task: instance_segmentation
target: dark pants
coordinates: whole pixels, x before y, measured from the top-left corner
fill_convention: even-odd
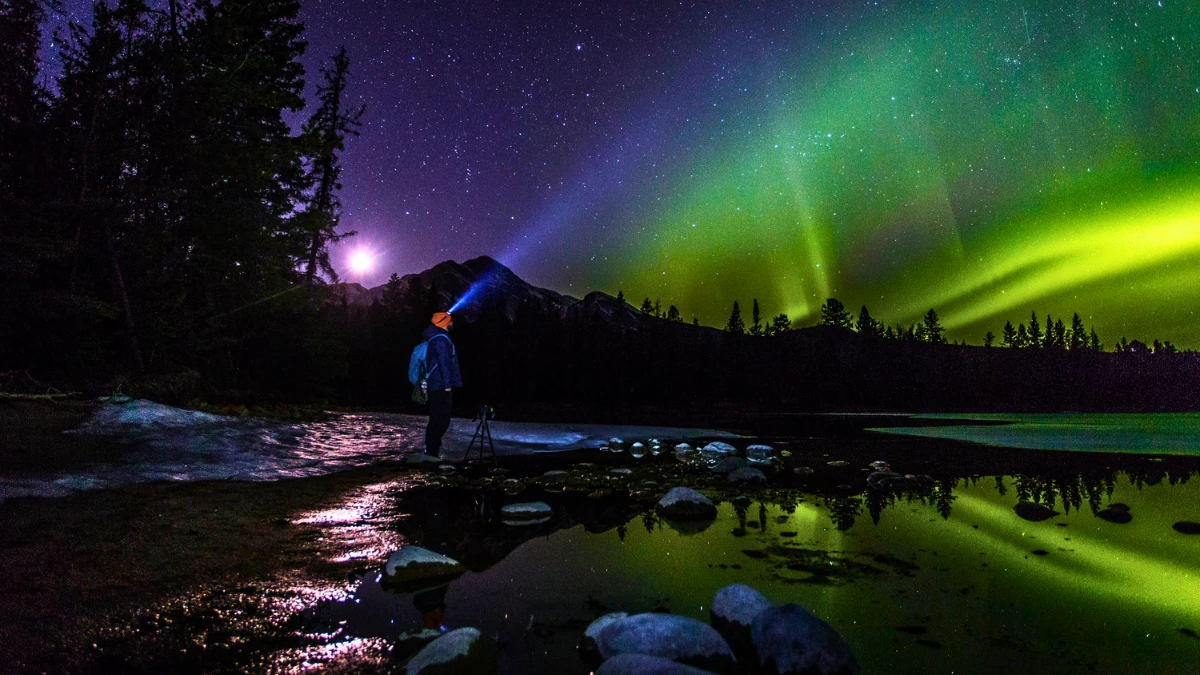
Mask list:
[[[429,419],[426,431],[425,440],[426,454],[439,457],[443,437],[450,425],[452,402],[452,391],[428,391]]]

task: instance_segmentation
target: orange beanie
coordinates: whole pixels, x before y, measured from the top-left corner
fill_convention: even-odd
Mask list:
[[[452,316],[446,312],[435,312],[432,317],[432,324],[440,328],[445,329],[450,324]]]

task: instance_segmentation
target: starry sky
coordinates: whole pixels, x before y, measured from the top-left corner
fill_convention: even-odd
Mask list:
[[[915,321],[932,306],[953,338],[979,343],[985,331],[1047,313],[1067,320],[1077,310],[1109,346],[1121,336],[1200,347],[1200,18],[1200,3],[1175,0],[1031,2],[963,0],[939,2],[406,2],[303,0],[311,82],[320,63],[345,43],[352,63],[351,97],[368,105],[360,137],[350,140],[343,157],[343,226],[360,234],[334,252],[346,278],[370,285],[447,260],[492,255],[535,284],[580,297],[593,289],[661,300],[708,325],[723,325],[736,298],[746,309],[756,297],[767,316],[785,311],[798,325],[815,324],[823,298],[833,296],[890,323]],[[344,261],[363,248],[376,256],[373,272],[352,273]]]

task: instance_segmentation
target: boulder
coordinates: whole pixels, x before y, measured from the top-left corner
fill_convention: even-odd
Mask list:
[[[1033,522],[1040,522],[1059,515],[1059,513],[1050,508],[1038,503],[1028,502],[1020,502],[1013,508],[1017,515],[1023,519]]]
[[[443,635],[441,631],[433,629],[413,629],[399,633],[396,639],[393,654],[396,658],[404,658],[417,652],[425,646]]]
[[[647,449],[646,445],[640,442],[635,442],[630,447],[630,455],[636,459],[639,459],[643,457],[647,454]]]
[[[680,486],[672,488],[656,505],[656,511],[663,517],[667,519],[684,521],[689,520],[710,520],[716,517],[716,508],[710,500],[702,494],[692,489]]]
[[[594,620],[585,630],[578,647],[581,658],[590,665],[598,664],[602,659],[597,642],[601,631],[607,626],[628,616],[627,612],[613,612],[602,616]]]
[[[679,663],[661,657],[638,654],[620,654],[606,661],[595,671],[595,675],[713,675],[710,671]]]
[[[702,452],[712,454],[736,455],[737,451],[735,447],[727,443],[718,441],[707,443],[701,450]]]
[[[736,673],[736,660],[730,647],[716,630],[709,625],[691,618],[668,614],[648,613],[631,616],[612,622],[600,631],[597,646],[602,657],[607,660],[621,654],[638,654],[655,656],[719,673]]]
[[[1173,529],[1183,534],[1194,535],[1200,534],[1200,523],[1189,521],[1180,521],[1173,524]]]
[[[404,671],[406,675],[491,675],[499,672],[499,666],[491,640],[484,636],[476,628],[461,628],[446,633],[426,646],[409,661]]]
[[[761,470],[754,468],[741,468],[728,473],[727,480],[732,483],[752,481],[762,482],[766,482],[766,476]]]
[[[767,675],[857,675],[861,671],[847,643],[834,629],[799,605],[787,604],[764,610],[757,615],[751,625],[751,640],[761,672]]]
[[[812,475],[814,472],[812,468],[805,466],[793,468],[793,473],[803,476]]]
[[[753,463],[765,463],[771,461],[775,453],[773,446],[759,444],[755,444],[746,447],[746,456],[749,461]]]
[[[749,466],[748,460],[738,457],[728,456],[721,459],[710,469],[715,473],[722,473],[727,474],[737,470],[745,468]]]
[[[1096,513],[1096,517],[1111,523],[1120,524],[1126,524],[1132,521],[1132,516],[1129,512],[1129,507],[1121,503],[1109,504],[1107,508]]]
[[[417,546],[406,545],[391,554],[385,564],[382,584],[394,590],[402,591],[423,588],[446,582],[459,576],[466,570],[459,562],[448,557]]]
[[[674,446],[675,454],[680,455],[690,454],[694,451],[691,445],[687,443],[680,443]]]
[[[742,584],[731,584],[718,590],[714,595],[710,609],[710,618],[712,626],[724,637],[733,650],[739,662],[745,665],[754,663],[754,655],[750,632],[753,621],[757,616],[771,607],[770,601],[755,589]]]

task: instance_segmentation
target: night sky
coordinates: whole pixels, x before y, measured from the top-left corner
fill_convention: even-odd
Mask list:
[[[813,324],[823,298],[834,295],[855,311],[865,302],[878,319],[908,323],[935,307],[953,338],[978,343],[987,329],[998,334],[1005,320],[1027,321],[1031,309],[1066,320],[1077,310],[1110,347],[1121,336],[1200,347],[1200,5],[1179,0],[1060,2],[632,2],[403,2],[306,0],[301,16],[308,30],[310,85],[320,62],[345,43],[355,77],[350,94],[368,105],[363,127],[344,152],[343,225],[361,234],[334,253],[349,279],[371,285],[448,260],[492,255],[531,282],[580,297],[592,289],[658,299],[709,325],[723,325],[733,300],[759,299],[765,316],[785,312],[800,325]],[[344,265],[356,248],[375,252],[376,270],[359,276]],[[68,0],[68,12],[82,12],[86,3]]]

